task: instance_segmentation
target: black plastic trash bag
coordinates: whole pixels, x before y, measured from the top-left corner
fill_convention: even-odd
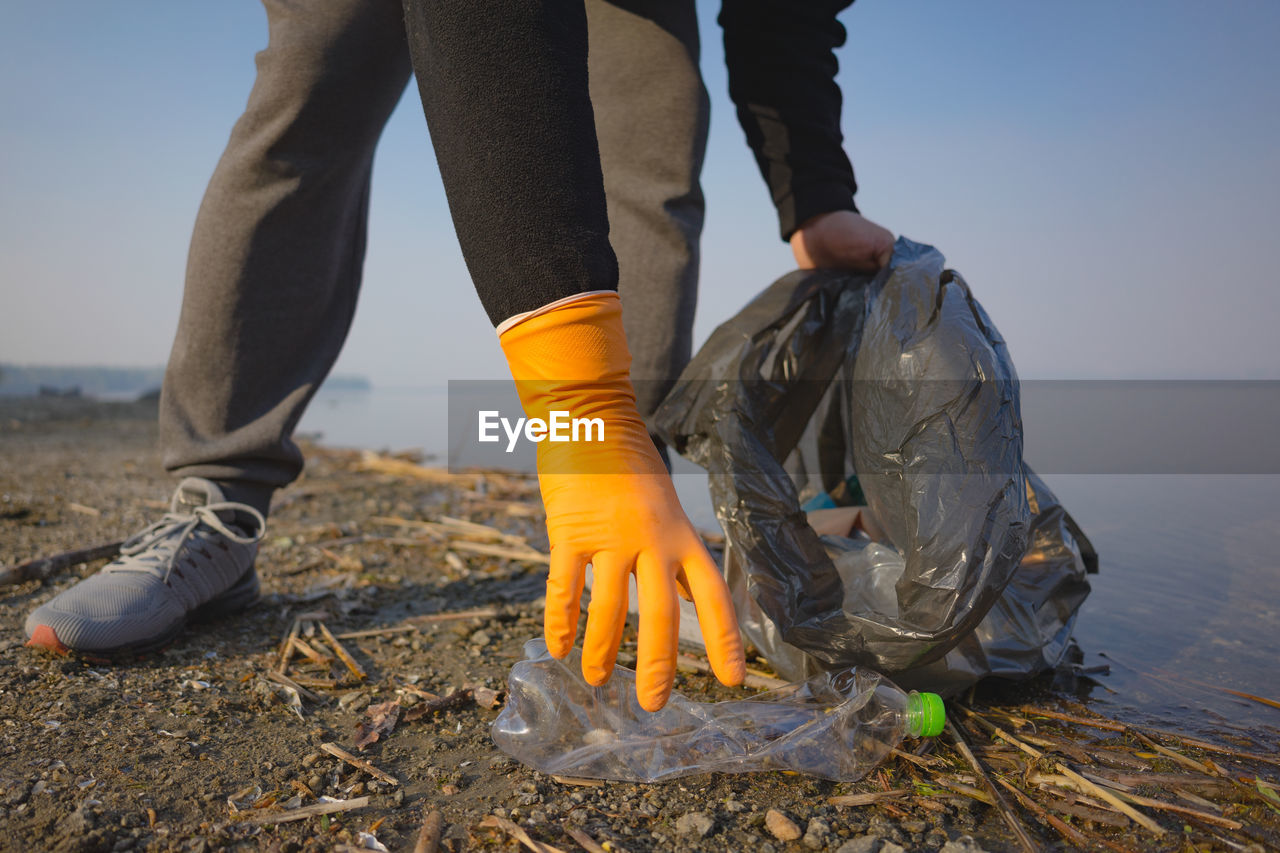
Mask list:
[[[960,276],[944,268],[943,255],[930,247],[899,238],[890,265],[874,277],[830,271],[793,272],[773,284],[710,336],[653,418],[656,430],[672,447],[708,471],[714,507],[726,536],[724,567],[744,633],[784,677],[796,681],[822,669],[869,665],[906,686],[951,693],[989,674],[1023,678],[1058,664],[1067,649],[1076,611],[1090,590],[1085,573],[1096,570],[1096,557],[1086,538],[1042,481],[1023,463],[1018,379],[1003,340]],[[834,505],[860,488],[887,541],[815,533],[801,506]]]

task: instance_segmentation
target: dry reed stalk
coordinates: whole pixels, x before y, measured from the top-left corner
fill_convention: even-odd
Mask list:
[[[1013,832],[1023,849],[1032,853],[1039,850],[1039,846],[1031,840],[1024,827],[971,750],[961,732],[959,724],[947,719],[946,729],[953,739],[958,750],[973,769],[986,788],[1003,819]]]

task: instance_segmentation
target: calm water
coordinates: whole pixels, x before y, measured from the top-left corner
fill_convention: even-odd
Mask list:
[[[1128,721],[1166,726],[1207,735],[1236,732],[1262,747],[1275,748],[1280,739],[1280,710],[1226,693],[1227,688],[1280,700],[1280,667],[1277,663],[1280,624],[1280,475],[1098,474],[1044,474],[1045,479],[1088,534],[1100,554],[1101,572],[1092,577],[1093,593],[1082,608],[1075,634],[1089,665],[1109,664],[1110,672],[1081,690],[1099,712]],[[445,389],[378,389],[368,392],[322,392],[300,424],[302,432],[321,432],[326,445],[396,449],[417,447],[447,459],[448,447]],[[691,464],[677,466],[677,487],[687,510],[699,526],[716,528],[704,478]]]

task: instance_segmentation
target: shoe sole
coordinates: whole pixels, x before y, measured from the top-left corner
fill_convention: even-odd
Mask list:
[[[63,657],[72,656],[96,663],[115,663],[144,656],[167,647],[180,636],[188,624],[198,624],[216,620],[245,609],[260,599],[260,585],[255,569],[251,566],[244,576],[223,594],[190,612],[185,618],[163,634],[137,642],[107,649],[83,650],[68,646],[61,641],[52,626],[38,625],[25,645]]]

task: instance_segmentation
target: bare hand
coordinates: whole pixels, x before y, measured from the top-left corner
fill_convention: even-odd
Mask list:
[[[893,250],[894,236],[890,231],[852,211],[840,210],[818,215],[808,220],[792,235],[790,242],[798,267],[802,269],[835,268],[873,273],[888,264]]]

